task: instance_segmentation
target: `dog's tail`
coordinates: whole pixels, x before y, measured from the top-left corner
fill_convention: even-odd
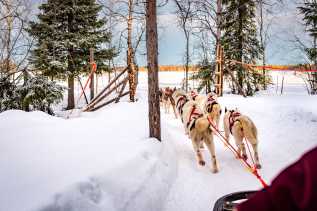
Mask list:
[[[241,116],[236,119],[240,121],[245,137],[253,144],[254,142],[254,145],[257,141],[258,134],[257,133],[257,129],[255,125],[251,119],[245,116]]]
[[[218,104],[214,104],[212,112],[213,116],[217,116],[221,114],[221,106],[217,103]]]

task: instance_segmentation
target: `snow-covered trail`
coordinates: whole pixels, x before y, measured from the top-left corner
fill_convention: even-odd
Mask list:
[[[257,124],[259,131],[260,147],[259,145],[260,156],[263,166],[261,173],[268,183],[273,179],[275,175],[292,162],[300,157],[302,153],[317,145],[317,143],[314,139],[317,135],[317,110],[315,106],[317,102],[315,98],[299,97],[295,98],[289,97],[266,97],[244,98],[236,96],[227,96],[219,99],[221,104],[230,108],[238,107],[240,111],[250,116]],[[207,149],[204,153],[207,163],[207,167],[198,167],[190,141],[184,134],[183,128],[180,120],[176,120],[172,115],[163,115],[163,123],[170,134],[171,139],[166,141],[172,141],[175,147],[177,155],[177,177],[171,189],[163,210],[167,211],[178,210],[209,210],[213,207],[215,200],[224,195],[232,192],[246,190],[256,190],[262,187],[254,176],[247,171],[240,161],[236,160],[230,151],[225,148],[218,138],[213,139],[215,140],[217,157],[220,169],[220,173],[212,174],[210,170],[210,156]]]
[[[205,149],[204,154],[205,161],[207,162],[205,167],[198,166],[192,146],[191,141],[184,135],[184,131],[179,119],[175,120],[173,116],[164,116],[163,121],[168,124],[168,131],[171,135],[171,139],[166,141],[172,141],[175,147],[177,156],[177,177],[170,191],[163,210],[169,211],[176,210],[210,210],[213,206],[215,200],[223,195],[228,193],[245,189],[245,183],[252,183],[251,187],[258,188],[259,186],[238,161],[233,156],[229,150],[225,149],[218,139],[214,139],[216,146],[217,154],[217,158],[219,162],[220,172],[216,174],[213,174],[210,169],[211,166],[209,150]],[[246,182],[233,182],[242,177],[245,177]],[[231,177],[232,182],[228,181]]]

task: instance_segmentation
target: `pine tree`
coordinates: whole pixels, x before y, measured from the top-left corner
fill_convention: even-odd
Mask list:
[[[212,80],[214,77],[214,72],[210,70],[215,70],[215,63],[211,63],[206,59],[204,59],[199,66],[199,71],[192,76],[191,79],[199,81],[198,90],[199,93],[201,90],[205,90],[206,94],[211,92],[212,91],[212,87],[211,87],[214,83],[214,81]]]
[[[14,81],[10,81],[9,77],[2,77],[0,80],[0,112],[11,109],[20,109],[26,111],[40,110],[41,111],[46,112],[51,115],[54,114],[51,106],[62,101],[64,88],[52,81],[48,81],[47,77],[41,76],[32,76],[28,74],[26,70],[24,70],[24,84],[16,84]]]
[[[304,15],[303,20],[304,21],[310,36],[312,37],[313,41],[313,46],[305,49],[305,52],[310,61],[313,63],[315,69],[317,66],[317,1],[315,0],[311,0],[309,1],[305,1],[302,7],[299,7],[300,12]],[[314,73],[308,73],[308,78],[311,89],[311,94],[317,94],[317,72],[312,72]]]
[[[109,42],[110,38],[110,34],[105,28],[105,20],[98,18],[98,14],[102,8],[95,0],[48,0],[47,3],[41,4],[39,8],[41,12],[38,16],[38,22],[31,22],[28,30],[29,34],[35,38],[36,42],[36,46],[32,53],[30,60],[36,70],[41,71],[45,76],[58,77],[63,77],[68,79],[68,109],[74,108],[74,77],[80,73],[89,71],[89,48],[94,48],[95,56],[95,60],[98,64],[98,68],[106,68],[106,61],[110,59],[114,56],[114,50],[105,48],[103,44]]]
[[[223,3],[222,34],[223,32],[222,40],[222,44],[224,48],[224,56],[227,61],[234,60],[246,63],[254,63],[260,56],[262,52],[257,36],[257,30],[255,16],[256,6],[254,0],[224,0]],[[241,87],[245,90],[247,95],[253,95],[258,88],[258,85],[262,79],[262,76],[247,69],[239,63],[231,63],[227,71],[232,71],[237,80],[237,85]],[[241,91],[240,89],[239,94],[244,94]],[[232,92],[236,92],[234,88]]]

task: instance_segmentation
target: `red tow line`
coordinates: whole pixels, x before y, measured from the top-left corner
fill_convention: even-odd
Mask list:
[[[86,90],[88,83],[90,87],[92,76],[93,78],[93,74],[96,72],[97,66],[97,65],[94,61],[92,64],[91,62],[92,68],[92,70],[88,77],[83,89],[78,99],[78,100],[77,104],[78,103],[84,93],[85,89]]]
[[[192,110],[190,114],[188,122],[190,122],[191,121],[193,116],[198,116],[201,114],[199,113],[194,112],[196,111],[196,106],[193,106]]]
[[[210,118],[208,117],[207,116],[208,121],[210,124],[212,128],[212,129],[215,133],[220,139],[224,144],[226,146],[232,151],[247,168],[260,182],[263,187],[266,188],[268,187],[267,183],[265,182],[259,173],[257,169],[253,166],[253,167],[244,159],[241,156],[235,148],[230,144],[229,140],[226,139],[217,128]]]
[[[76,104],[77,106],[86,89],[88,84],[89,84],[90,87],[92,76],[93,78],[93,74],[96,72],[97,66],[98,65],[94,62],[92,63],[91,64],[92,70],[88,77],[86,82],[78,99],[77,100]],[[73,108],[69,114],[68,114],[66,118],[69,119],[69,118],[73,112],[74,109]]]

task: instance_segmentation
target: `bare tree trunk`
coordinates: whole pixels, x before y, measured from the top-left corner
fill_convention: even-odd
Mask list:
[[[283,75],[281,85],[281,90],[280,94],[282,95],[284,90],[284,77],[285,79],[284,74]]]
[[[185,60],[185,82],[184,86],[186,93],[188,90],[188,77],[189,67],[190,57],[189,52],[190,26],[186,25],[190,22],[191,22],[190,16],[192,11],[191,8],[193,2],[190,0],[182,1],[184,0],[174,0],[178,9],[177,14],[178,12],[178,18],[180,19],[182,28],[185,36],[186,41]]]
[[[69,46],[68,49],[68,65],[67,70],[69,74],[68,75],[68,102],[67,109],[73,109],[75,108],[75,104],[74,85],[74,74],[75,64],[73,61],[74,55],[74,50],[73,46]],[[73,20],[74,18],[72,14],[69,14],[67,20],[68,28],[69,32],[72,32],[73,30]]]
[[[279,81],[278,75],[277,74],[276,83],[276,95],[278,93]]]
[[[216,21],[217,26],[216,39],[216,45],[215,49],[216,49],[218,44],[220,44],[221,40],[221,21],[222,5],[222,0],[217,0],[217,6]]]
[[[133,16],[132,18],[133,10],[133,0],[128,0],[128,6],[129,10],[128,17],[128,23],[127,21],[128,27],[128,36],[127,43],[128,47],[127,58],[128,71],[129,79],[129,85],[130,97],[130,101],[133,102],[135,101],[136,83],[136,73],[135,75],[136,70],[134,62],[134,52],[132,44],[132,32]]]
[[[263,53],[262,51],[262,63],[263,69],[262,67],[263,79],[263,87],[265,91],[267,88],[266,82],[266,78],[265,65],[266,65],[265,50],[264,35],[263,27],[264,27],[263,10],[263,0],[261,0],[259,1],[260,11],[260,42]]]
[[[242,8],[239,7],[238,10],[238,16],[239,26],[238,31],[239,37],[237,38],[238,40],[238,53],[237,60],[242,63],[243,61],[243,37],[242,33],[243,29],[243,21],[244,21],[242,17],[243,12],[244,12]],[[239,85],[238,89],[238,94],[243,95],[244,92],[241,92],[243,89],[244,91],[243,86],[245,79],[246,75],[245,77],[243,66],[241,64],[237,64],[239,65],[236,65],[237,71],[237,80]],[[241,88],[240,90],[239,88],[240,86]],[[247,90],[248,92],[248,89]]]
[[[159,93],[158,78],[158,50],[157,29],[157,25],[156,4],[156,0],[147,0],[146,3],[146,42],[147,50],[148,72],[148,94],[149,116],[149,123],[150,137],[156,138],[161,142],[161,136],[160,113]]]
[[[188,91],[188,79],[189,63],[189,33],[185,31],[186,39],[186,59],[185,74],[185,89],[187,93]]]
[[[240,85],[239,82],[235,77],[233,73],[234,72],[228,71],[228,73],[230,76],[232,80],[232,84],[233,86],[235,85],[238,90],[239,93],[245,97],[247,97],[247,96],[243,89]]]
[[[99,83],[98,85],[99,81],[98,78],[99,78],[97,73],[95,75],[97,76],[95,78],[96,80],[95,93],[98,93],[98,89]],[[100,75],[102,78],[102,73]]]
[[[11,0],[6,0],[6,12],[7,18],[6,16],[7,31],[5,35],[5,37],[6,45],[5,43],[6,49],[6,53],[7,53],[5,61],[5,70],[8,74],[10,72],[11,66],[11,61],[10,63],[11,57],[11,43],[12,23],[13,19],[11,15],[10,16],[11,10]]]
[[[317,93],[317,73],[315,72],[313,72],[312,75],[312,82],[311,93],[312,95],[316,95]],[[314,36],[313,44],[314,46],[314,50],[316,50],[317,44],[316,36]],[[314,68],[316,68],[317,66],[317,56],[315,56],[314,63]],[[316,24],[314,24],[314,28],[316,29]]]
[[[90,58],[91,70],[91,74],[90,89],[90,99],[91,101],[94,97],[95,91],[95,74],[93,73],[94,69],[93,71],[94,66],[93,68],[94,58],[94,49],[92,48],[88,49],[90,50]]]
[[[67,110],[72,109],[74,109],[75,105],[74,98],[74,77],[73,75],[69,75],[68,78],[68,103]]]

